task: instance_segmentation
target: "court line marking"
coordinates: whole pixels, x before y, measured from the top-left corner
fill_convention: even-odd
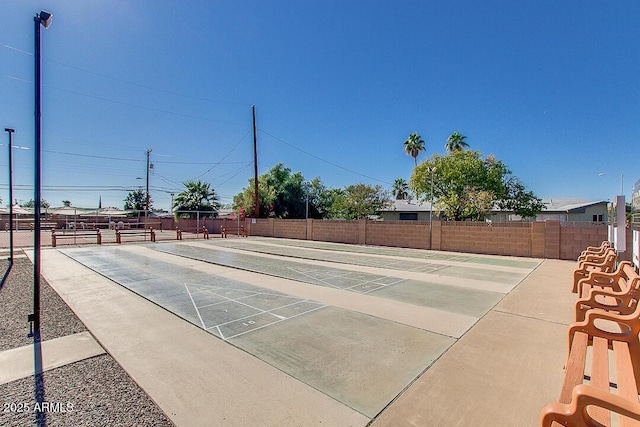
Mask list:
[[[286,267],[295,272],[311,278],[319,282],[324,283],[331,287],[341,290],[351,290],[360,286],[371,284],[379,285],[373,289],[368,290],[364,292],[352,291],[361,294],[366,294],[384,287],[391,286],[406,281],[406,279],[400,279],[390,276],[380,276],[373,279],[366,280],[357,278],[349,277],[349,276],[354,274],[354,272],[346,271],[342,274],[327,277],[326,279],[334,279],[338,278],[343,279],[360,280],[360,283],[350,286],[341,288],[322,279],[313,276],[304,271],[300,271],[290,267]],[[389,278],[399,279],[398,280],[385,284],[377,281],[387,279]],[[367,273],[355,272],[355,276],[371,276]],[[308,269],[309,272],[318,271],[317,269]]]
[[[304,313],[300,313],[291,317],[287,318],[283,320],[278,320],[274,322],[249,330],[245,331],[229,337],[225,340],[229,340],[248,333],[256,331],[265,327],[270,326],[283,321],[293,319],[302,315],[304,315],[315,311],[323,308],[327,307],[327,305],[323,305],[321,306],[305,312]]]
[[[299,271],[291,267],[287,266],[286,268],[292,271],[317,281],[325,284],[330,287],[337,289],[344,289],[337,286],[327,282],[321,279],[316,278],[312,276],[311,275],[301,271]],[[291,279],[294,280],[296,279]]]
[[[225,326],[229,324],[248,319],[257,316],[261,314],[272,314],[274,313],[265,312],[263,313],[256,313],[238,318],[216,325],[215,327]],[[306,302],[311,302],[309,303],[323,306],[327,306],[320,303],[310,300],[305,299],[288,305],[287,306],[279,307],[272,310],[278,310],[287,307]],[[287,320],[296,316],[292,316],[292,317],[281,319],[282,320]],[[274,317],[278,318],[282,316],[274,315]],[[213,325],[212,327],[205,329],[213,329]]]
[[[262,293],[253,291],[222,287],[218,286],[212,287],[202,284],[196,284],[196,286],[209,288],[195,292],[200,293],[205,292],[223,298],[223,301],[209,305],[220,304],[226,302],[234,302],[238,304],[246,306],[259,312],[216,325],[215,326],[221,339],[225,341],[231,338],[287,320],[292,319],[301,315],[326,307],[326,306],[311,300],[298,298],[284,294]],[[236,299],[227,297],[211,291],[212,290],[230,290],[251,293],[251,295],[241,296],[240,298],[247,298],[259,295],[264,295],[268,297],[283,297],[288,299],[295,298],[296,301],[267,310],[263,310],[245,303]],[[257,316],[264,313],[269,314],[277,319],[264,325],[242,332],[231,337],[225,337],[220,327],[229,324],[239,322],[248,318]],[[320,306],[289,317],[280,316],[271,311],[279,310],[306,302]],[[197,314],[203,329],[209,331],[215,327],[207,328],[204,322],[197,305],[187,284],[183,283],[184,286]],[[80,259],[75,259],[88,267],[95,258],[87,256],[87,260],[80,261]],[[98,262],[93,269],[104,269],[109,263],[102,263]],[[130,287],[117,280],[120,285],[132,290]],[[110,257],[114,260],[121,259],[114,254]],[[149,272],[146,267],[142,272]],[[140,269],[139,264],[136,268]],[[84,258],[80,256],[77,258]]]
[[[297,301],[281,306],[268,310],[263,310],[257,307],[255,307],[237,300],[229,298],[224,302],[234,302],[251,308],[260,311],[260,313],[256,313],[233,320],[216,325],[216,326],[220,326],[224,325],[254,316],[260,314],[264,313],[269,314],[277,318],[282,318],[280,316],[270,312],[274,310],[277,310],[291,306],[305,301],[310,301],[306,299],[303,300],[299,298],[293,297],[287,297],[290,298],[295,298],[299,301]],[[222,296],[218,295],[224,298],[226,298]]]
[[[220,330],[219,326],[216,326],[217,329],[221,338],[226,341],[227,338],[225,338],[221,330]]]
[[[256,294],[268,295],[273,296],[289,296],[289,295],[282,293],[261,292],[260,290],[248,290],[236,288],[228,288],[220,286],[211,285],[203,284],[197,283],[199,284],[192,284],[192,286],[198,286],[207,287],[207,289],[202,289],[192,293],[197,294],[205,292],[209,293],[216,290],[228,290],[240,292],[251,292],[255,295]],[[252,294],[248,296],[253,296]]]
[[[184,285],[190,298],[193,305],[199,318],[203,328],[204,329],[206,330],[206,326],[195,303],[190,292],[186,283],[184,283]]]
[[[231,301],[235,301],[228,297],[225,297],[214,292],[208,292],[208,294],[216,296],[217,296],[224,299],[223,300],[218,302],[210,303],[203,305],[199,306],[199,308],[205,308],[213,306],[222,304]],[[249,295],[249,297],[251,296],[260,295],[259,293],[254,293],[253,295]],[[243,297],[241,298],[245,298],[247,297]]]

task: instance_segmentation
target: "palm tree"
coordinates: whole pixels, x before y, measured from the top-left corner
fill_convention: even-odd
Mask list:
[[[425,151],[425,143],[417,132],[413,132],[415,133],[410,134],[407,140],[403,142],[404,148],[406,154],[412,156],[414,159],[414,166],[417,166],[417,157],[421,151]]]
[[[210,184],[199,181],[188,181],[184,183],[185,190],[176,195],[173,207],[177,212],[182,211],[191,211],[187,216],[194,217],[196,215],[194,211],[211,212],[215,217],[220,206],[215,190],[210,188]]]
[[[408,184],[403,178],[399,178],[394,181],[394,183],[392,188],[392,192],[396,199],[397,200],[405,200],[408,196]]]
[[[446,151],[450,153],[457,151],[461,151],[470,146],[465,140],[468,137],[462,135],[457,131],[450,135],[445,146]]]

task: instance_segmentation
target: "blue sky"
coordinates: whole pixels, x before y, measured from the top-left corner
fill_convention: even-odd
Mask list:
[[[184,181],[197,178],[211,183],[223,202],[230,202],[253,174],[251,104],[257,107],[259,173],[280,162],[310,179],[318,176],[331,188],[362,182],[390,187],[395,178],[409,178],[414,160],[403,152],[402,142],[415,130],[425,139],[427,149],[418,160],[443,151],[446,138],[456,130],[467,136],[470,147],[503,160],[524,183],[540,197],[576,197],[603,201],[620,192],[620,176],[628,198],[632,184],[639,179],[640,91],[640,3],[632,1],[453,1],[150,1],[0,1],[0,128],[15,127],[14,167],[15,198],[22,202],[33,198],[34,97],[33,16],[42,9],[54,13],[52,27],[42,31],[43,69],[43,197],[55,207],[67,200],[80,207],[96,207],[101,196],[103,205],[121,207],[128,191],[145,185],[146,149],[152,149],[151,194],[156,207],[168,209],[172,192],[180,192]],[[6,204],[7,134],[3,133],[0,150],[1,197]]]

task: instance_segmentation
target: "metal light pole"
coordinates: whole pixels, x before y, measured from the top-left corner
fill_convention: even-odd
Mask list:
[[[33,322],[33,332],[39,334],[40,330],[40,266],[41,238],[40,234],[41,228],[40,220],[41,200],[42,130],[42,105],[41,90],[42,86],[41,75],[41,59],[40,26],[48,28],[51,23],[53,15],[48,12],[42,11],[34,17],[35,43],[35,167],[34,200],[35,205],[34,214],[34,312],[28,317],[28,321]]]
[[[624,194],[623,185],[624,180],[623,179],[623,174],[621,174],[620,177],[620,193],[618,194],[622,195]],[[598,176],[604,176],[607,174],[603,172],[604,173],[599,173]]]
[[[258,174],[257,151],[257,133],[256,120],[255,105],[252,105],[252,114],[253,136],[254,165],[254,212],[253,216],[256,218],[259,218],[259,187]]]
[[[432,167],[430,171],[431,173],[430,197],[429,223],[429,250],[433,249],[432,248],[432,224],[433,202],[433,187],[434,175],[435,167]]]
[[[12,173],[12,137],[16,130],[9,128],[3,129],[9,134],[8,157],[9,179],[8,177],[9,187],[9,230],[10,232],[9,237],[10,255],[9,259],[10,267],[13,263],[13,198]]]
[[[146,240],[146,231],[148,228],[149,204],[150,205],[149,184],[149,180],[150,158],[150,153],[153,151],[149,148],[146,153],[147,157],[146,178],[146,186],[145,209],[145,242]]]

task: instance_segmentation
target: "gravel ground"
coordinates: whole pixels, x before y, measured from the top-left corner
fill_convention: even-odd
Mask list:
[[[29,425],[64,426],[172,426],[171,421],[149,397],[127,374],[110,355],[105,354],[44,372],[40,377],[31,376],[23,379],[0,385],[0,426],[25,426]],[[33,340],[27,336],[28,332],[27,315],[33,311],[32,293],[33,281],[33,266],[27,258],[16,258],[8,280],[0,290],[0,351],[32,344]],[[84,331],[85,327],[72,311],[43,279],[41,283],[41,332],[43,341]],[[39,407],[45,410],[37,418],[34,410]],[[0,274],[6,270],[6,265],[0,268]]]
[[[27,315],[33,312],[33,266],[28,258],[15,258],[13,266],[7,281],[0,291],[0,351],[32,344],[33,340],[28,337],[29,325],[27,321]],[[86,331],[86,328],[52,288],[47,284],[45,280],[41,278],[41,335],[43,341],[76,333]],[[0,272],[5,272],[8,264],[0,266]]]

